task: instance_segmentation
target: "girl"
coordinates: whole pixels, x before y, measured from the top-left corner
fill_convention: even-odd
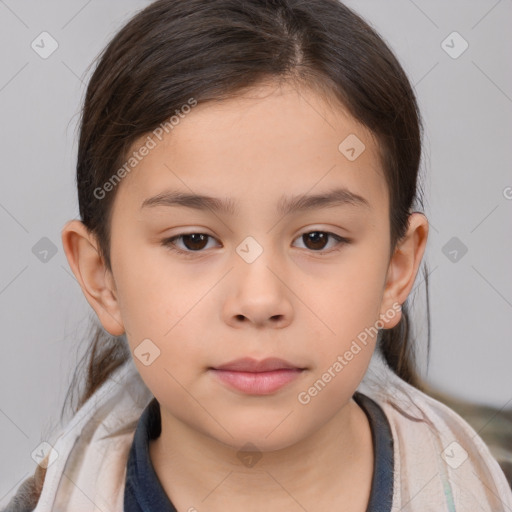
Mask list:
[[[422,213],[417,181],[421,152],[421,120],[411,85],[390,49],[368,24],[337,0],[159,0],[138,13],[108,44],[89,83],[82,114],[77,169],[80,220],[71,220],[62,230],[62,242],[71,268],[101,324],[93,339],[87,365],[86,388],[79,398],[73,419],[49,445],[34,477],[24,483],[6,510],[49,511],[298,511],[343,510],[347,512],[512,510],[512,494],[501,469],[480,437],[460,416],[425,393],[415,368],[406,304],[425,251],[429,224]]]

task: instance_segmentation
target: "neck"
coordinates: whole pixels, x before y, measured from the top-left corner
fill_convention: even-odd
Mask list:
[[[343,408],[316,432],[296,443],[283,449],[258,453],[245,452],[242,457],[238,449],[226,445],[193,429],[167,413],[161,407],[162,429],[161,435],[150,443],[149,449],[152,463],[166,493],[178,510],[207,509],[211,511],[224,510],[228,502],[230,508],[238,505],[247,510],[289,510],[291,506],[308,510],[320,510],[320,502],[332,507],[333,501],[343,503],[344,510],[365,510],[370,495],[374,458],[370,427],[365,412],[351,399]]]

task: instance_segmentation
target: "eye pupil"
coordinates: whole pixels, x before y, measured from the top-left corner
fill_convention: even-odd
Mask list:
[[[203,234],[199,233],[195,233],[191,234],[183,235],[183,242],[188,249],[193,250],[199,250],[203,248],[204,248],[205,244],[204,243],[208,235]],[[192,245],[187,241],[192,238]],[[193,244],[197,244],[199,241],[199,247]]]
[[[312,241],[314,246],[313,248],[317,250],[325,247],[325,245],[327,238],[323,232],[313,231],[302,236],[306,239],[305,240],[306,247],[308,242]],[[317,246],[318,242],[320,242],[320,247]]]

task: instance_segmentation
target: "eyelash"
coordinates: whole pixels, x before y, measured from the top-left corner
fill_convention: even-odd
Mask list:
[[[214,237],[205,233],[195,232],[190,233],[184,233],[162,240],[162,245],[169,250],[184,256],[187,257],[191,257],[195,254],[199,254],[205,251],[204,250],[192,251],[186,251],[176,248],[175,240],[191,235],[198,235],[200,234],[213,239]],[[318,230],[313,230],[311,231],[306,231],[296,238],[300,238],[305,235],[313,233],[321,233],[333,238],[338,242],[336,248],[327,251],[323,250],[319,250],[317,251],[311,250],[312,253],[324,255],[340,251],[342,247],[339,247],[350,243],[350,240],[335,234],[331,232]]]

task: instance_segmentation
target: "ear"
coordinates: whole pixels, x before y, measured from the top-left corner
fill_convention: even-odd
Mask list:
[[[422,213],[414,212],[409,217],[408,229],[405,236],[398,244],[390,261],[387,274],[380,314],[380,318],[384,325],[383,329],[389,329],[397,325],[401,318],[401,310],[389,318],[389,311],[393,310],[396,311],[396,305],[404,303],[412,288],[426,247],[429,226],[426,217]]]
[[[73,220],[66,223],[61,233],[63,247],[69,264],[88,302],[95,311],[103,327],[112,335],[119,336],[125,332],[121,317],[116,292],[115,283],[111,273],[106,267],[100,253],[96,238],[83,223],[77,220]]]

